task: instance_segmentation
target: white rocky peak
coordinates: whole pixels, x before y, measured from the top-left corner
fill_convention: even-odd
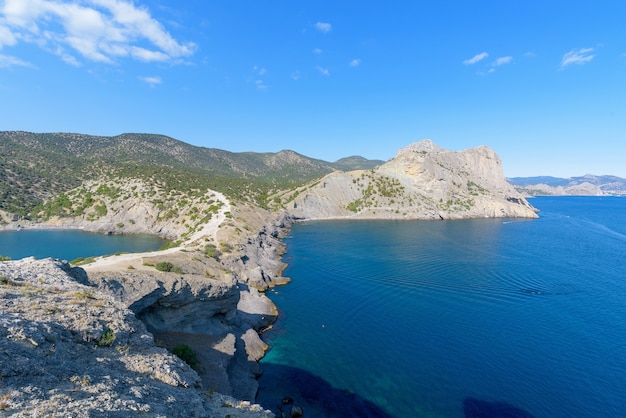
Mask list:
[[[435,144],[432,140],[428,139],[424,139],[413,143],[397,151],[396,158],[406,154],[415,153],[423,153],[425,152],[430,153],[446,151],[447,150]]]

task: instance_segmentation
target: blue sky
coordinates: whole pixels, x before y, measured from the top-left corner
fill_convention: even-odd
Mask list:
[[[490,146],[501,156],[506,176],[612,174],[626,177],[626,0],[512,1],[342,1],[182,0],[0,0],[0,130],[23,130],[35,132],[75,132],[106,136],[129,132],[160,133],[196,145],[238,151],[274,152],[285,149],[329,161],[352,155],[385,160],[393,157],[399,148],[427,137],[446,149],[460,150],[481,145]]]

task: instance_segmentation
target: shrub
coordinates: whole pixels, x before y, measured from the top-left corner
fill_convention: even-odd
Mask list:
[[[163,245],[159,248],[159,251],[165,250],[171,248],[178,247],[181,243],[180,239],[179,241],[169,241]]]
[[[177,266],[170,262],[160,262],[155,265],[156,269],[163,272],[173,272],[175,273],[182,274],[183,272],[181,267]]]
[[[197,356],[191,347],[186,344],[182,343],[178,345],[173,349],[173,354],[180,358],[182,360],[186,362],[191,368],[195,370],[197,365]]]
[[[111,329],[107,327],[102,335],[99,340],[97,344],[100,347],[108,347],[112,346],[116,338],[115,334],[114,333]]]
[[[208,257],[213,258],[219,261],[219,256],[220,258],[221,253],[214,244],[207,244],[204,249],[204,254]]]

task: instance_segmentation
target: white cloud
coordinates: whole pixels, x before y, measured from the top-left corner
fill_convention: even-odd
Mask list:
[[[330,73],[328,69],[326,68],[320,67],[322,66],[316,66],[317,70],[323,75],[326,76],[330,76]]]
[[[332,26],[330,23],[322,22],[317,22],[315,25],[316,29],[321,32],[323,33],[327,33],[331,31],[332,30]]]
[[[190,42],[179,42],[156,20],[151,16],[147,8],[136,5],[132,0],[85,0],[81,1],[59,0],[4,0],[0,5],[0,48],[4,45],[14,45],[18,42],[30,42],[58,55],[65,61],[76,65],[78,61],[73,52],[85,59],[97,62],[112,64],[122,57],[148,62],[176,62],[195,53],[196,45]]]
[[[296,71],[292,73],[291,78],[295,81],[299,80],[301,78],[301,74],[300,71]]]
[[[259,67],[256,65],[254,65],[252,69],[253,72],[256,73],[261,76],[267,74],[267,69],[263,67]]]
[[[265,84],[263,80],[257,79],[259,80],[255,80],[255,84],[258,90],[264,91],[267,90],[268,86]]]
[[[496,67],[507,64],[511,62],[512,62],[513,58],[512,56],[506,56],[504,57],[500,57],[495,60],[492,64],[493,67]]]
[[[361,60],[359,59],[354,59],[350,61],[350,67],[358,67],[360,64]]]
[[[475,64],[484,59],[488,57],[488,53],[486,52],[482,52],[469,59],[464,60],[462,64],[469,65]]]
[[[150,87],[154,87],[162,83],[162,81],[161,77],[155,76],[146,76],[148,77],[143,77],[139,78],[144,82],[147,83]]]
[[[33,67],[33,65],[27,62],[21,60],[15,57],[11,56],[4,55],[0,55],[0,68],[5,68],[17,66],[28,67]]]
[[[564,68],[572,64],[576,64],[581,65],[590,62],[594,58],[594,54],[590,54],[594,51],[594,48],[581,48],[579,49],[574,49],[563,55],[561,64],[561,68]]]
[[[1,50],[4,45],[11,46],[17,44],[17,40],[9,28],[1,25],[2,22],[0,21],[0,48]]]
[[[314,48],[313,51],[314,54],[322,54],[323,50],[322,52],[322,49],[318,48]]]

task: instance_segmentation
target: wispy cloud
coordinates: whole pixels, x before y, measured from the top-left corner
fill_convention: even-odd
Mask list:
[[[324,22],[317,22],[315,25],[316,29],[321,32],[325,34],[330,32],[332,30],[332,26],[330,23]]]
[[[33,65],[29,63],[12,56],[2,55],[0,53],[0,68],[6,68],[19,66],[26,67],[34,67]]]
[[[295,81],[299,80],[301,78],[301,74],[299,70],[296,71],[291,74],[291,78]]]
[[[323,75],[326,76],[330,76],[330,73],[328,69],[326,68],[320,67],[322,66],[316,66],[317,70]]]
[[[264,91],[268,89],[268,87],[263,78],[268,72],[266,68],[257,66],[258,65],[254,65],[252,69],[252,70],[255,75],[254,84],[258,90]]]
[[[173,38],[163,25],[152,17],[148,9],[137,5],[131,0],[93,0],[85,1],[55,0],[4,0],[0,5],[0,47],[15,45],[20,42],[32,43],[61,57],[64,61],[76,66],[79,57],[91,61],[110,64],[116,63],[119,59],[126,58],[147,62],[177,62],[193,54],[197,46],[190,42],[180,42]]]
[[[140,80],[144,82],[150,86],[150,87],[154,87],[161,84],[163,82],[162,81],[161,77],[155,76],[148,76],[144,77],[140,77]]]
[[[317,55],[322,54],[323,50],[322,52],[322,49],[318,48],[314,48],[313,51],[313,53]]]
[[[512,56],[503,56],[505,57],[500,57],[495,60],[491,65],[494,67],[498,67],[502,65],[508,64],[512,62],[513,58]]]
[[[354,59],[349,62],[350,67],[358,67],[360,65],[361,61],[360,59]]]
[[[252,70],[259,75],[262,76],[266,74],[267,74],[267,69],[262,67],[259,67],[255,65]]]
[[[561,68],[564,68],[570,65],[575,64],[581,65],[590,62],[594,57],[593,53],[595,48],[581,48],[579,49],[574,49],[564,54],[562,60],[561,64]]]
[[[476,55],[469,59],[463,60],[463,64],[467,65],[471,65],[475,64],[488,57],[488,53],[487,52],[483,52]]]

